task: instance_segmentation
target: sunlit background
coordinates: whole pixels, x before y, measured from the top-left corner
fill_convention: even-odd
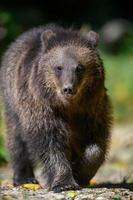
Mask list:
[[[106,164],[101,169],[101,170],[97,176],[102,180],[102,173],[109,180],[114,180],[116,177],[116,173],[118,179],[127,177],[131,180],[131,174],[133,162],[133,84],[133,15],[131,1],[113,0],[78,0],[65,1],[54,1],[54,6],[52,1],[43,1],[46,3],[36,5],[34,4],[21,4],[17,5],[15,1],[11,1],[7,3],[0,3],[0,58],[7,47],[16,37],[24,31],[32,27],[49,23],[57,23],[66,27],[70,27],[71,26],[82,31],[88,31],[92,29],[96,31],[100,34],[100,41],[99,50],[105,66],[106,74],[106,87],[111,98],[114,112],[114,126],[112,130],[113,133],[111,146],[110,157]],[[4,144],[5,132],[4,118],[2,102],[1,101],[0,108],[0,166],[8,162],[8,157],[5,149],[6,149]]]

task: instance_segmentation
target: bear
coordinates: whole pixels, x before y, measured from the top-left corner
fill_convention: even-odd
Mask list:
[[[30,182],[34,183],[38,182],[34,174],[34,169],[38,162],[41,162],[43,167],[42,176],[46,183],[45,187],[55,192],[59,192],[72,189],[75,190],[87,186],[90,180],[95,174],[106,158],[110,142],[110,132],[112,121],[112,110],[110,101],[105,86],[105,72],[102,60],[98,52],[98,48],[99,37],[97,33],[91,30],[87,33],[83,34],[78,30],[69,29],[53,24],[46,25],[34,28],[20,35],[9,47],[2,58],[1,67],[1,93],[3,98],[5,109],[5,116],[8,138],[8,147],[10,154],[13,171],[13,182],[15,186]]]

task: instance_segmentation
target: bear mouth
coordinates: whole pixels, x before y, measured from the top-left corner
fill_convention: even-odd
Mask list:
[[[73,91],[73,92],[65,94],[66,93],[62,93],[62,94],[66,100],[70,100],[74,98],[76,96],[77,92],[75,91]]]
[[[63,94],[64,97],[68,99],[73,97],[75,95],[73,94]]]
[[[67,94],[62,91],[63,90],[58,90],[57,93],[60,99],[62,99],[62,101],[68,102],[75,98],[75,97],[77,93],[76,91],[75,91],[71,93],[67,93]]]

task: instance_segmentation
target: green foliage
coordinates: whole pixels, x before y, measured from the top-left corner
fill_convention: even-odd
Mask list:
[[[0,136],[0,164],[3,164],[7,162],[7,157],[4,145],[3,146],[4,143],[3,138],[4,137]]]
[[[119,197],[114,197],[113,200],[121,200],[121,198]]]
[[[0,103],[0,164],[3,164],[7,162],[7,153],[5,149],[4,140],[5,136],[4,138],[5,132],[5,126],[3,114],[3,107]]]
[[[107,85],[108,92],[110,95],[113,103],[115,119],[118,121],[128,121],[132,119],[133,113],[133,87],[132,89],[133,83],[133,54],[121,54],[116,56],[108,54],[102,53],[102,56],[103,58],[106,71],[106,87]]]
[[[14,40],[13,39],[22,31],[22,28],[16,20],[15,16],[12,16],[14,15],[6,11],[1,11],[0,9],[0,26],[2,29],[3,34],[4,34],[2,39],[0,41],[1,46],[0,50],[0,54],[2,54],[5,49],[10,42]],[[0,32],[0,37],[1,35],[1,30]]]
[[[13,39],[20,33],[21,29],[21,27],[17,21],[16,20],[14,15],[13,17],[13,14],[6,11],[0,11],[0,25],[6,28],[7,30],[7,34],[9,39]]]

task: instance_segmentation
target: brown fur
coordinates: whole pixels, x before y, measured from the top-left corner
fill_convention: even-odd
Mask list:
[[[96,48],[98,38],[96,33],[92,32],[85,37],[78,32],[70,30],[66,30],[60,27],[53,26],[49,26],[31,30],[22,35],[12,44],[3,57],[2,66],[3,99],[5,103],[7,127],[9,135],[9,147],[12,163],[14,170],[14,184],[17,185],[30,181],[35,181],[33,170],[35,163],[41,160],[44,167],[43,176],[47,179],[47,188],[57,191],[71,189],[75,189],[79,187],[78,185],[87,185],[89,180],[92,178],[105,159],[108,147],[110,136],[111,114],[110,103],[104,85],[105,74],[102,62]],[[63,93],[65,84],[72,84],[73,94],[67,98]],[[75,71],[80,62],[84,68],[82,75],[77,75]],[[58,71],[57,66],[63,66],[62,73],[62,75],[55,75]]]

